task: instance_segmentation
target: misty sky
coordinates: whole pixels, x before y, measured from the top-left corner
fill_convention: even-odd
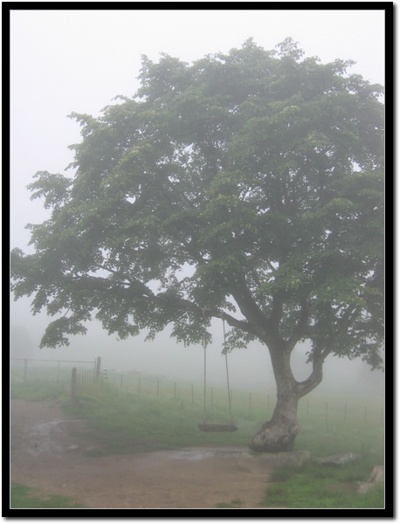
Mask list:
[[[74,156],[67,146],[80,141],[80,126],[66,116],[72,112],[96,115],[118,95],[132,96],[139,86],[138,79],[142,53],[154,60],[163,52],[189,62],[210,53],[227,52],[252,36],[256,43],[269,50],[289,36],[298,41],[307,56],[318,56],[323,63],[339,58],[357,61],[351,71],[374,83],[384,84],[384,11],[361,10],[207,10],[104,10],[84,11],[20,10],[11,12],[11,246],[28,251],[29,233],[24,227],[28,223],[40,223],[48,216],[40,201],[32,201],[26,188],[36,171],[63,172]],[[36,350],[34,356],[44,358],[93,358],[99,354],[103,357],[106,367],[136,369],[147,373],[162,374],[175,378],[202,379],[202,355],[200,347],[184,348],[162,334],[152,343],[143,343],[143,336],[118,343],[95,324],[86,337],[74,337],[70,347],[53,350]],[[229,358],[233,381],[263,385],[272,379],[267,349],[254,344],[247,351],[239,350]],[[24,326],[36,347],[48,321],[45,315],[31,317],[28,299],[11,305],[11,325]],[[209,357],[211,379],[223,380],[224,364],[220,351],[222,326],[216,323],[217,336]],[[360,365],[341,360],[337,364],[344,381],[351,382],[353,376],[359,376]],[[326,380],[334,380],[334,373],[326,366]],[[295,354],[300,376],[304,371]]]

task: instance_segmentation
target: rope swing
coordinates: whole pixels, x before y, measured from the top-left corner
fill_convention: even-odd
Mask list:
[[[207,371],[206,358],[207,344],[205,336],[203,340],[204,362],[204,400],[203,423],[198,425],[199,429],[204,432],[232,432],[238,429],[233,423],[232,414],[231,395],[229,379],[228,361],[227,352],[226,339],[225,324],[225,320],[222,316],[223,330],[223,336],[224,340],[223,347],[223,353],[225,356],[225,362],[227,382],[230,423],[228,424],[215,424],[207,423],[206,396],[206,389]]]

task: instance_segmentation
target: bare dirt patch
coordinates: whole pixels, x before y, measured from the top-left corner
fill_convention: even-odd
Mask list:
[[[183,450],[99,456],[92,444],[84,435],[86,425],[85,421],[68,417],[54,401],[35,401],[11,400],[11,480],[38,489],[45,495],[57,494],[70,497],[89,508],[215,508],[218,504],[236,501],[236,507],[257,508],[264,497],[268,476],[268,472],[258,473],[245,471],[238,465],[238,458],[247,448],[230,447],[208,448],[188,448]]]

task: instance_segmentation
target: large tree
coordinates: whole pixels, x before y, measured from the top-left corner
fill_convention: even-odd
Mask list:
[[[379,99],[383,88],[347,71],[352,62],[339,60],[323,65],[317,57],[307,57],[290,38],[272,51],[266,51],[251,40],[226,54],[211,55],[189,64],[164,54],[156,64],[144,56],[140,75],[141,87],[133,98],[119,97],[119,102],[105,108],[97,119],[85,114],[73,114],[82,127],[82,141],[75,146],[74,176],[39,172],[30,187],[32,198],[42,197],[52,216],[40,225],[29,225],[34,254],[26,255],[18,248],[11,253],[14,297],[33,296],[32,311],[59,317],[50,323],[42,339],[42,347],[68,344],[68,336],[86,332],[88,321],[95,316],[106,330],[123,338],[147,329],[150,337],[172,324],[172,335],[187,345],[210,339],[210,319],[223,317],[229,326],[227,348],[243,347],[254,339],[262,342],[270,353],[277,389],[277,403],[271,419],[263,425],[249,446],[257,451],[291,450],[298,431],[297,401],[321,383],[323,364],[328,355],[360,357],[376,369],[381,366],[380,352],[383,342],[383,107]],[[309,344],[310,376],[297,382],[290,366],[291,353],[299,342]]]

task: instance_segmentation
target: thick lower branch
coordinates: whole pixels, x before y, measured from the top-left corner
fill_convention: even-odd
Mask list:
[[[296,387],[297,397],[300,398],[311,392],[313,390],[322,382],[323,376],[323,364],[325,356],[321,353],[314,356],[313,359],[313,368],[311,373],[308,378],[304,381],[298,382]]]
[[[253,334],[253,331],[250,326],[248,322],[243,320],[239,320],[229,314],[219,310],[206,310],[211,316],[215,318],[219,318],[225,320],[231,326],[239,329],[247,333]]]

